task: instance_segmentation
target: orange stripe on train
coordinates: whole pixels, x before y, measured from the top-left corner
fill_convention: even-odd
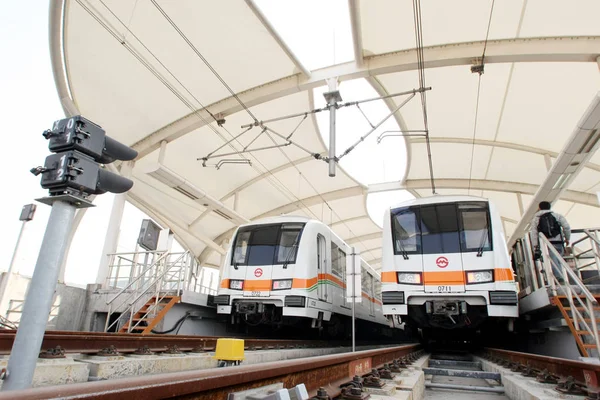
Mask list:
[[[466,283],[465,273],[473,271],[431,271],[422,273],[425,284],[462,284]],[[510,281],[514,281],[514,277],[512,269],[507,268],[505,269],[494,269],[494,274],[495,282]],[[397,271],[384,271],[381,275],[382,283],[397,283]]]

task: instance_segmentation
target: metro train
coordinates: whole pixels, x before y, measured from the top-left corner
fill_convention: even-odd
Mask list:
[[[246,325],[253,326],[264,325],[273,327],[290,326],[317,328],[328,337],[347,337],[351,331],[350,327],[351,304],[346,297],[346,272],[352,262],[351,248],[326,225],[319,221],[301,217],[285,217],[269,218],[240,226],[235,233],[221,270],[220,288],[214,299],[218,314],[230,315],[229,322],[233,325]],[[382,312],[380,275],[361,258],[362,301],[355,304],[357,327],[367,325],[380,333],[390,335],[388,323]]]
[[[450,333],[454,329],[473,332],[488,323],[501,324],[509,330],[513,329],[514,319],[518,317],[518,289],[510,261],[500,215],[493,204],[485,198],[469,196],[436,196],[407,201],[386,210],[384,218],[382,257],[382,298],[384,315],[397,323],[404,322],[407,326],[407,330]]]

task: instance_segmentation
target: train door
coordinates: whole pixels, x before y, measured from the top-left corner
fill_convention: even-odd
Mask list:
[[[487,274],[477,274],[467,275],[467,284],[472,283],[480,283],[491,282],[493,278],[494,260],[494,256],[492,251],[491,228],[487,202],[470,202],[468,203],[458,203],[458,210],[460,225],[460,233],[462,256],[463,264],[467,271],[477,270],[484,271],[489,271],[489,281]]]
[[[459,235],[459,226],[457,212],[457,207],[455,203],[428,205],[420,207],[421,231],[421,240],[423,259],[423,279],[426,292],[435,293],[453,293],[465,291],[465,282]]]
[[[317,280],[317,293],[318,299],[323,301],[327,301],[327,291],[326,278],[325,273],[326,275],[328,269],[327,266],[328,265],[327,258],[327,245],[326,240],[324,236],[318,233],[317,238]]]

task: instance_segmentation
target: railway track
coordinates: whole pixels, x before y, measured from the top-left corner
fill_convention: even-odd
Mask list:
[[[134,353],[139,349],[147,347],[150,351],[160,353],[176,346],[179,351],[214,351],[218,337],[208,336],[160,335],[150,335],[144,336],[135,334],[88,332],[52,331],[46,331],[42,345],[42,350],[53,349],[59,347],[66,353],[95,354],[114,345],[114,351],[125,354]],[[337,345],[348,344],[347,342],[341,342],[306,340],[289,340],[244,338],[246,350],[298,348],[333,347]],[[12,330],[0,331],[0,355],[10,354],[16,331]]]
[[[510,370],[523,376],[532,378],[539,383],[547,383],[555,385],[555,390],[563,394],[586,395],[590,399],[600,399],[600,364],[587,363],[579,361],[497,349],[491,348],[486,348],[481,355],[483,359],[487,360],[497,365]]]
[[[11,392],[0,392],[0,399],[26,400],[35,399],[121,399],[125,398],[129,400],[176,398],[195,399],[226,399],[228,394],[280,382],[288,389],[303,383],[311,397],[315,395],[337,397],[344,391],[348,393],[367,384],[367,380],[359,380],[360,384],[356,383],[355,375],[372,371],[372,367],[380,367],[395,360],[398,370],[417,359],[422,351],[419,345],[413,344],[389,348],[266,363],[261,364],[191,371],[125,378],[115,380],[37,388]]]

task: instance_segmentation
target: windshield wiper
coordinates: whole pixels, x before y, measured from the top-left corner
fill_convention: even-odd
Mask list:
[[[397,239],[397,244],[399,245],[401,254],[402,255],[404,260],[409,260],[409,257],[407,252],[402,244],[402,241],[399,239]]]
[[[485,248],[486,242],[487,237],[488,239],[488,234],[487,223],[482,234],[481,240],[480,241],[480,245],[477,252],[477,257],[482,257],[484,248]]]
[[[298,232],[298,235],[297,235],[289,253],[288,254],[284,263],[283,264],[283,269],[287,269],[287,267],[291,260],[292,256],[295,252],[296,246],[297,248],[299,238],[300,236],[300,232]]]
[[[238,268],[238,264],[239,263],[235,262],[233,264],[234,269],[237,270],[238,270],[239,266]]]

